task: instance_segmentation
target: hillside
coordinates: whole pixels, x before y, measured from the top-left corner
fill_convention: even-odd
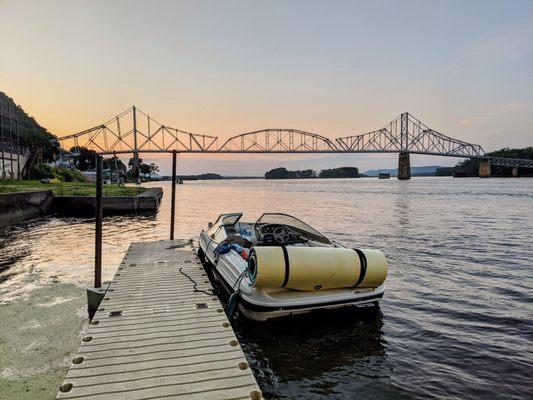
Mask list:
[[[36,120],[25,112],[23,108],[15,103],[13,99],[8,96],[4,93],[0,91],[0,105],[3,115],[8,115],[8,107],[11,111],[11,115],[16,115],[18,119],[19,137],[19,142],[20,146],[27,147],[33,152],[38,148],[42,149],[44,160],[51,161],[58,148],[57,138],[46,129],[39,124]],[[9,127],[8,119],[4,117],[4,141],[8,137]],[[16,138],[14,123],[12,125],[12,136]]]

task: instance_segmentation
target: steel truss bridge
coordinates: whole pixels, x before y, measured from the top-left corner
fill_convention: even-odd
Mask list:
[[[381,129],[358,135],[337,138],[333,140],[319,134],[293,129],[267,129],[240,134],[221,141],[217,136],[213,136],[189,132],[160,123],[134,106],[128,109],[104,123],[80,132],[59,138],[62,148],[68,149],[85,147],[101,155],[116,155],[133,153],[135,158],[140,153],[369,153],[397,153],[401,155],[418,154],[479,159],[501,166],[533,168],[533,160],[487,157],[481,146],[455,139],[433,130],[409,113],[403,113]]]

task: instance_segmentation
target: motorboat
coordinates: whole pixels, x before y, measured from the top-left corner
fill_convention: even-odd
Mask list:
[[[264,213],[256,222],[241,222],[242,213],[220,214],[214,223],[210,222],[200,234],[198,256],[231,295],[228,308],[233,308],[232,303],[249,319],[260,321],[319,310],[346,307],[363,307],[376,306],[384,294],[387,271],[387,262],[383,253],[379,250],[348,248],[328,238],[296,217],[282,213]]]

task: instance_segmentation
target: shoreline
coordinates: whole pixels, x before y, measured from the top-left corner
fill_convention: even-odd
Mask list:
[[[54,399],[60,384],[64,378],[72,357],[79,345],[80,339],[88,324],[86,309],[85,290],[81,287],[71,283],[61,283],[54,280],[50,282],[35,282],[43,285],[8,303],[0,306],[0,320],[8,322],[0,325],[0,395],[1,399],[12,400]]]
[[[80,195],[62,196],[54,195],[53,190],[35,190],[11,193],[0,193],[0,229],[4,229],[26,220],[56,214],[63,216],[94,216],[96,197]],[[105,215],[112,215],[134,213],[157,213],[164,193],[161,187],[147,188],[139,194],[132,196],[103,196],[103,211]]]

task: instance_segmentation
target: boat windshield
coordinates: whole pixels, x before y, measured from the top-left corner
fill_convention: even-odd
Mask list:
[[[242,216],[242,213],[233,213],[229,214],[221,214],[213,225],[211,222],[207,231],[210,236],[216,233],[217,230],[222,226],[234,226],[239,220]]]
[[[290,215],[281,213],[265,213],[255,222],[255,228],[261,225],[270,224],[274,224],[283,225],[289,227],[298,231],[306,235],[311,239],[323,243],[330,244],[331,242],[328,238],[313,228],[302,221]]]
[[[233,213],[229,214],[221,214],[218,218],[214,225],[218,226],[223,225],[227,226],[228,225],[232,226],[236,224],[242,216],[242,213]]]

